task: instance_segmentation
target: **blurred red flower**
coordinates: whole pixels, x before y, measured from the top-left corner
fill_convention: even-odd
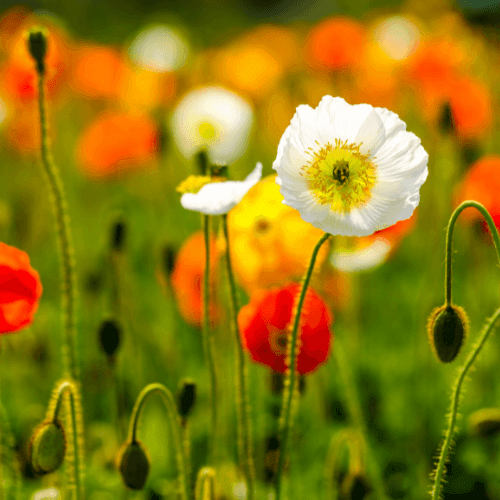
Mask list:
[[[205,246],[203,233],[200,231],[188,238],[181,248],[176,258],[174,267],[171,278],[173,288],[177,301],[180,313],[186,322],[195,326],[201,326],[203,318],[203,309],[202,298],[205,267]],[[209,316],[212,323],[214,323],[218,320],[219,312],[214,299],[214,285],[216,273],[215,269],[217,261],[217,249],[215,237],[210,241],[211,293],[211,302],[209,308]]]
[[[81,165],[86,173],[92,177],[106,177],[147,164],[153,160],[156,155],[158,143],[158,132],[155,123],[149,118],[145,116],[122,112],[109,112],[99,117],[83,132],[77,147],[77,154]]]
[[[39,300],[42,294],[42,285],[37,272],[31,267],[28,255],[24,252],[16,248],[0,242],[0,334],[18,331],[30,324],[37,309]]]
[[[286,351],[287,331],[292,327],[296,305],[301,288],[299,284],[292,284],[282,288],[276,288],[258,291],[253,294],[250,303],[241,309],[238,316],[238,322],[243,342],[254,361],[267,365],[276,372],[284,373],[287,367],[285,363]],[[299,329],[299,352],[297,360],[297,369],[300,374],[305,374],[310,372],[327,359],[329,351],[332,335],[330,328],[333,318],[322,298],[313,289],[309,288],[306,294]]]

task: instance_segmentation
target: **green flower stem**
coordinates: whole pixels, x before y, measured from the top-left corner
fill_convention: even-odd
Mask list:
[[[205,467],[199,470],[196,482],[195,491],[195,500],[215,500],[215,484],[214,486],[215,470],[209,467]]]
[[[203,227],[205,246],[205,269],[203,285],[203,326],[202,331],[203,347],[208,367],[210,380],[211,402],[211,427],[210,460],[213,465],[216,458],[217,434],[218,423],[217,414],[217,383],[214,340],[210,325],[210,215],[202,215]]]
[[[69,380],[62,380],[56,387],[50,403],[47,415],[47,419],[55,423],[58,419],[59,414],[63,401],[66,403],[67,419],[68,426],[65,429],[68,435],[67,452],[67,459],[70,463],[71,471],[69,478],[69,482],[70,486],[73,490],[73,497],[77,500],[82,500],[85,498],[84,485],[84,444],[82,414],[79,391],[76,382]]]
[[[440,451],[439,459],[434,474],[434,483],[432,491],[432,500],[439,500],[443,480],[445,463],[447,459],[451,444],[458,414],[458,408],[460,400],[460,392],[467,373],[479,354],[500,314],[500,307],[485,326],[476,344],[467,358],[457,377],[452,394],[451,407],[449,417],[448,428],[446,432],[445,439]],[[448,224],[446,239],[445,295],[446,305],[451,305],[452,273],[452,244],[453,232],[456,220],[462,211],[469,207],[476,208],[484,217],[488,225],[492,235],[498,257],[500,262],[500,236],[491,216],[483,205],[475,201],[468,200],[459,205],[453,213]]]
[[[175,401],[170,391],[163,385],[159,383],[154,383],[148,385],[142,390],[137,399],[133,409],[129,427],[128,440],[133,443],[137,441],[138,424],[141,411],[146,401],[148,396],[156,392],[160,394],[164,402],[166,407],[175,445],[181,496],[182,500],[189,500],[192,498],[189,486],[188,478],[186,472],[189,469],[188,464],[188,457],[185,456],[182,435],[181,422],[177,410]]]
[[[79,375],[77,360],[75,317],[76,281],[74,258],[74,252],[71,240],[69,216],[63,187],[58,170],[53,161],[49,145],[45,91],[45,74],[39,73],[38,87],[39,95],[39,106],[41,137],[41,155],[43,167],[48,181],[51,199],[55,216],[57,235],[60,253],[62,258],[62,275],[61,279],[62,297],[62,305],[64,321],[64,327],[62,353],[65,376],[78,381]]]
[[[445,439],[440,452],[439,460],[434,473],[434,483],[432,491],[432,500],[438,500],[440,497],[445,465],[451,444],[458,413],[458,409],[460,397],[461,388],[468,371],[474,362],[486,341],[495,323],[500,316],[500,308],[495,311],[493,316],[488,322],[484,328],[475,346],[467,358],[463,366],[460,370],[454,386],[451,403],[451,408],[449,418],[448,428],[446,432]]]
[[[326,233],[320,238],[313,251],[308,268],[304,277],[301,291],[298,302],[292,330],[287,339],[287,362],[288,368],[285,376],[283,396],[283,404],[280,421],[279,444],[280,448],[276,478],[276,500],[281,500],[283,468],[284,466],[288,436],[292,425],[291,412],[292,414],[292,397],[295,391],[296,377],[297,346],[299,325],[302,309],[310,279],[313,271],[317,255],[322,245],[331,235]]]
[[[227,214],[223,214],[222,219],[224,236],[226,244],[226,262],[231,302],[232,328],[237,346],[236,353],[236,370],[235,374],[238,423],[238,448],[240,465],[243,469],[248,483],[248,499],[253,500],[255,496],[255,470],[253,456],[251,429],[250,404],[248,390],[248,374],[245,355],[241,338],[238,326],[237,318],[239,307],[234,277],[232,269],[230,253],[230,245],[228,231]]]
[[[446,241],[446,256],[445,279],[445,302],[446,306],[450,306],[452,297],[452,252],[453,232],[456,221],[463,210],[469,207],[476,208],[484,217],[490,229],[499,260],[500,262],[500,236],[491,216],[483,205],[478,202],[471,200],[467,200],[462,203],[456,208],[451,217],[447,228]]]
[[[368,440],[368,434],[362,411],[357,394],[341,343],[337,337],[335,344],[334,353],[337,366],[344,390],[347,407],[355,428],[363,439],[365,446],[365,459],[367,467],[367,471],[372,482],[375,493],[375,498],[382,500],[386,498],[385,490],[380,470],[372,455]]]

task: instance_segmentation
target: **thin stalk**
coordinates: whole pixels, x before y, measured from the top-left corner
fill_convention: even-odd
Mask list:
[[[223,214],[222,219],[224,236],[226,244],[226,263],[231,303],[231,324],[237,347],[236,350],[236,368],[235,375],[238,424],[238,449],[240,466],[242,467],[248,483],[248,499],[253,500],[255,497],[255,470],[253,456],[251,429],[250,404],[248,390],[248,374],[245,356],[237,319],[239,307],[234,277],[231,262],[227,218],[227,214]]]
[[[58,170],[53,161],[49,145],[45,92],[45,75],[39,72],[38,86],[39,96],[38,102],[39,106],[41,138],[41,157],[44,170],[49,186],[51,200],[55,217],[58,243],[62,261],[62,274],[61,279],[63,320],[64,324],[63,334],[62,355],[64,370],[64,376],[78,381],[79,375],[77,360],[77,344],[75,322],[76,280],[74,257],[68,212],[63,186]]]
[[[205,246],[205,269],[203,285],[203,322],[202,335],[204,352],[209,372],[209,380],[211,396],[211,426],[210,461],[213,464],[216,458],[217,434],[218,421],[217,414],[217,383],[214,340],[210,325],[210,228],[210,215],[202,215],[203,227]]]
[[[491,216],[484,206],[478,202],[471,200],[467,200],[462,203],[456,208],[451,217],[447,228],[446,239],[446,256],[445,279],[445,306],[451,306],[452,294],[452,253],[453,233],[456,221],[463,210],[470,207],[476,208],[484,217],[488,225],[491,232],[499,260],[500,262],[500,236],[493,220]]]
[[[133,409],[129,427],[128,440],[133,443],[137,441],[138,424],[141,411],[149,395],[155,393],[159,393],[166,407],[175,445],[180,487],[180,492],[182,500],[191,500],[192,496],[190,491],[188,478],[186,473],[189,468],[187,462],[187,457],[185,456],[182,438],[182,431],[180,418],[177,412],[177,407],[171,392],[163,385],[159,383],[154,383],[148,385],[142,390],[137,399]]]
[[[331,236],[326,232],[320,239],[313,250],[309,265],[304,278],[295,316],[292,330],[287,339],[287,345],[288,353],[287,360],[289,360],[288,367],[284,381],[283,404],[281,413],[280,426],[280,437],[279,444],[280,448],[276,478],[276,500],[281,500],[283,467],[284,466],[288,436],[292,425],[291,417],[292,411],[292,397],[295,391],[296,379],[297,344],[299,325],[302,309],[310,279],[313,271],[316,258],[321,246]]]
[[[434,483],[432,491],[432,500],[438,500],[440,496],[445,465],[451,444],[458,413],[458,409],[460,398],[460,391],[468,371],[474,362],[486,341],[495,323],[500,316],[500,308],[495,311],[493,316],[488,322],[484,328],[482,333],[474,348],[467,358],[463,366],[460,370],[456,380],[452,396],[448,427],[445,437],[445,440],[441,448],[439,460],[434,473]]]

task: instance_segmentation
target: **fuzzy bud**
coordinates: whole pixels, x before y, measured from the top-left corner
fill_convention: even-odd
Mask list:
[[[99,329],[99,342],[102,349],[108,356],[112,356],[116,351],[120,345],[121,335],[121,327],[116,321],[112,320],[104,320]]]
[[[126,441],[121,448],[118,454],[117,461],[117,465],[125,485],[132,490],[142,490],[146,482],[150,467],[150,461],[147,450],[141,442],[137,441]]]
[[[464,309],[455,305],[448,306],[444,305],[434,309],[429,318],[427,327],[430,344],[432,349],[439,360],[445,363],[453,361],[458,354],[468,331],[468,319]]]
[[[48,33],[46,29],[42,27],[36,27],[31,30],[28,34],[28,49],[31,55],[36,62],[36,66],[37,72],[41,75],[45,75],[45,57],[47,52],[48,42]]]
[[[67,444],[63,427],[59,421],[45,421],[34,431],[29,444],[28,455],[34,472],[39,475],[49,474],[57,470],[61,465],[64,459]]]
[[[193,380],[185,379],[181,384],[181,385],[178,397],[178,409],[179,415],[183,418],[187,418],[193,407],[195,403],[196,399],[196,385]]]
[[[479,437],[486,438],[497,436],[500,432],[500,408],[484,408],[473,413],[468,420],[468,424],[469,432],[474,435]]]

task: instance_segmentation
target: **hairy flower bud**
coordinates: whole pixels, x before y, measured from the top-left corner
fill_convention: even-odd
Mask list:
[[[453,361],[458,354],[468,331],[468,319],[464,309],[455,305],[448,306],[444,305],[434,309],[429,317],[427,328],[429,340],[432,349],[439,360],[445,363]]]
[[[131,441],[127,440],[122,446],[117,457],[117,465],[125,485],[129,488],[135,490],[142,490],[146,482],[150,467],[150,461],[147,450],[141,442],[137,441]]]
[[[488,438],[496,436],[500,433],[500,408],[485,408],[477,411],[470,415],[468,422],[469,433],[479,437]]]
[[[67,444],[63,427],[59,421],[44,421],[34,432],[30,440],[28,454],[33,469],[35,473],[40,475],[52,473],[60,467],[64,459]]]
[[[31,30],[28,34],[28,49],[31,55],[36,63],[36,67],[37,71],[40,75],[44,75],[45,71],[45,57],[47,52],[48,42],[48,33],[46,29],[42,27],[36,27]]]

